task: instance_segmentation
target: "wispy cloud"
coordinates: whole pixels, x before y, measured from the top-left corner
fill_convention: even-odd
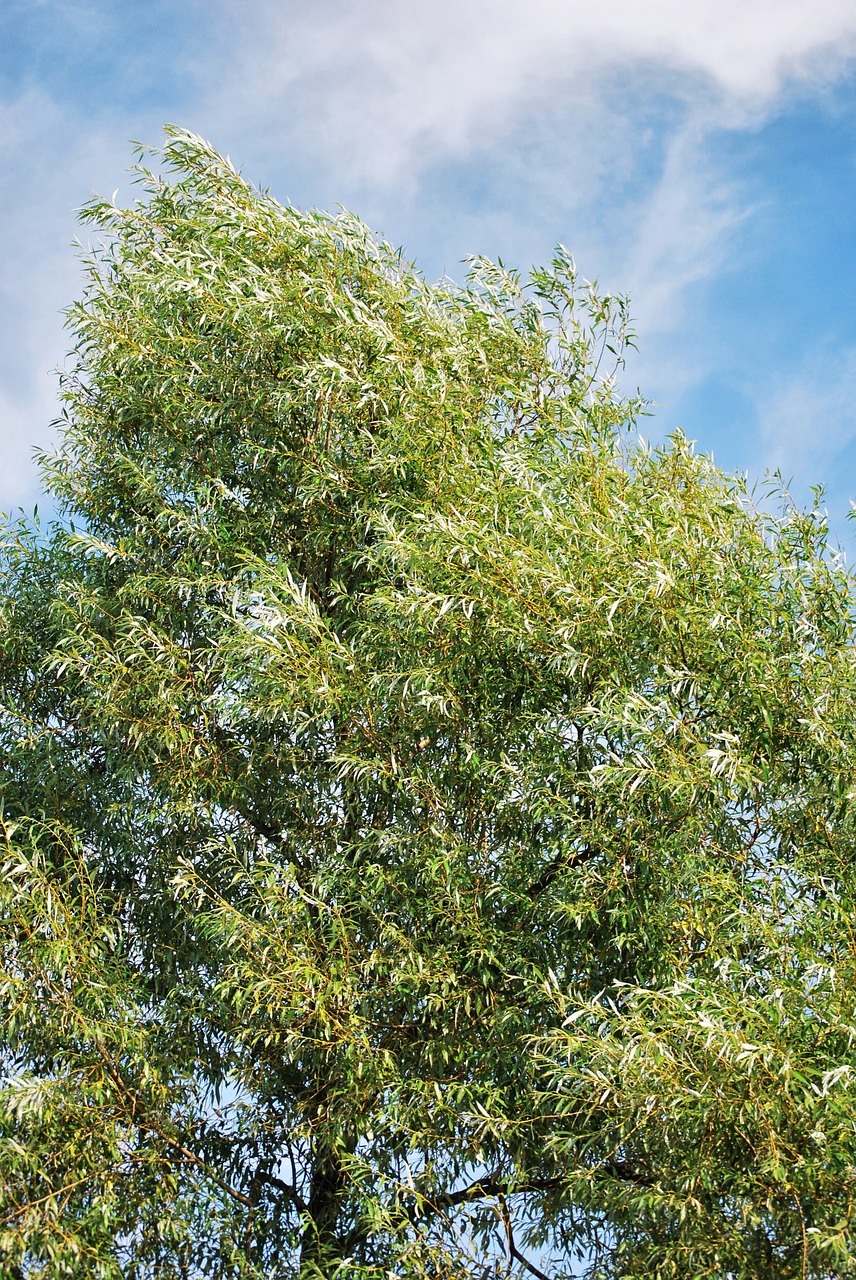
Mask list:
[[[807,352],[801,365],[776,386],[762,385],[758,390],[760,440],[765,458],[772,469],[780,469],[788,480],[793,476],[799,484],[804,484],[806,475],[813,480],[829,478],[837,458],[856,441],[856,346],[842,350],[824,345]]]
[[[232,91],[223,95],[224,109],[238,111],[242,124],[261,123],[299,148],[320,149],[328,164],[368,183],[405,181],[441,156],[481,144],[487,132],[498,138],[524,103],[538,99],[548,106],[551,96],[572,86],[599,97],[603,74],[648,63],[683,79],[682,90],[689,97],[706,96],[723,123],[734,123],[762,110],[793,80],[825,79],[839,71],[856,50],[856,14],[849,0],[753,0],[752,5],[738,0],[599,0],[598,4],[544,0],[435,0],[431,5],[385,0],[335,0],[322,6],[270,3],[255,6],[232,64]]]

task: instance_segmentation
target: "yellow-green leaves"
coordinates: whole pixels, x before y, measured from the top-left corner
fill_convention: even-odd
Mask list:
[[[0,1275],[253,1279],[434,1280],[531,1272],[599,1280],[850,1276],[854,1268],[854,740],[853,587],[816,511],[768,517],[678,433],[661,449],[644,446],[613,380],[631,335],[626,303],[580,280],[566,251],[529,278],[477,259],[465,286],[431,285],[355,218],[284,208],[193,135],[170,129],[157,172],[138,168],[141,199],[127,210],[96,200],[85,215],[102,239],[87,260],[84,298],[68,311],[75,350],[62,386],[67,422],[44,476],[61,519],[48,531],[11,524],[3,535],[0,635],[0,794],[9,828],[0,895]]]

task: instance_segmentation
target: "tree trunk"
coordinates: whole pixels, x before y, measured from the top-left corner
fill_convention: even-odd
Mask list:
[[[301,1239],[300,1276],[311,1276],[316,1270],[322,1270],[337,1253],[339,1244],[336,1226],[344,1182],[341,1161],[337,1153],[330,1149],[321,1148],[315,1152],[310,1188],[308,1211],[309,1221]]]

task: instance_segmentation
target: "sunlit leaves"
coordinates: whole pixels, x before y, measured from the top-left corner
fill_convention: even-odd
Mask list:
[[[443,1278],[541,1272],[596,1277],[815,1277],[853,1273],[854,1110],[853,590],[818,511],[767,516],[679,434],[658,450],[641,443],[613,380],[631,335],[626,304],[580,279],[566,251],[529,278],[476,259],[466,286],[431,285],[353,217],[283,208],[194,136],[171,130],[157,172],[138,169],[142,200],[127,210],[96,200],[84,298],[68,312],[76,350],[64,380],[65,428],[44,475],[62,519],[53,529],[6,528],[0,613],[0,748],[9,836],[1,899],[3,1089],[0,1093],[0,1216],[10,1280],[33,1276]]]

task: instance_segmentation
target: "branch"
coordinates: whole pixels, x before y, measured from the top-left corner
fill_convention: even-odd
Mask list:
[[[586,844],[582,849],[569,855],[559,854],[552,860],[540,877],[525,890],[525,894],[534,902],[555,880],[563,868],[574,868],[582,865],[597,855],[601,851],[596,847]]]
[[[411,1208],[408,1216],[412,1219],[422,1216],[426,1209],[436,1213],[481,1199],[499,1199],[516,1194],[529,1194],[554,1190],[566,1185],[567,1179],[561,1176],[534,1180],[516,1185],[490,1178],[479,1180],[456,1192],[451,1192],[434,1198],[422,1197],[421,1202]]]
[[[140,1125],[148,1128],[191,1163],[201,1170],[223,1191],[238,1202],[248,1208],[253,1208],[251,1197],[245,1195],[232,1186],[215,1171],[209,1163],[189,1150],[163,1130],[157,1123],[144,1117]]]
[[[277,1189],[287,1196],[301,1213],[308,1213],[308,1206],[293,1185],[286,1182],[274,1175],[258,1169],[253,1174],[252,1183],[258,1183],[262,1182]]]
[[[643,1173],[637,1170],[631,1165],[624,1161],[613,1160],[605,1162],[603,1167],[610,1173],[622,1179],[644,1187],[650,1187],[655,1185],[655,1178],[648,1174]]]
[[[514,1243],[509,1224],[508,1233],[508,1238],[509,1254],[510,1258],[519,1262],[533,1275],[539,1280],[550,1280],[550,1278],[536,1266],[525,1257],[517,1248]]]
[[[293,849],[288,848],[281,829],[278,829],[262,819],[255,811],[250,809],[248,805],[235,801],[234,806],[235,810],[257,836],[262,838],[280,852],[296,867],[298,871],[305,874],[306,868]]]
[[[506,1231],[509,1259],[520,1263],[533,1275],[539,1280],[551,1280],[548,1276],[526,1258],[518,1249],[514,1239],[511,1218],[504,1196],[500,1196],[499,1200],[501,1212]]]
[[[520,1184],[511,1183],[493,1178],[479,1179],[463,1189],[434,1197],[420,1196],[419,1201],[409,1209],[408,1216],[412,1222],[428,1212],[439,1213],[481,1199],[496,1199],[501,1201],[506,1197],[519,1194],[535,1194],[557,1190],[568,1185],[568,1179],[562,1175],[531,1180]],[[612,1160],[604,1163],[601,1167],[612,1175],[640,1186],[649,1187],[655,1185],[655,1179],[650,1175],[639,1171],[625,1161]]]
[[[100,1056],[106,1073],[110,1077],[115,1087],[130,1101],[132,1121],[142,1129],[148,1129],[191,1164],[202,1170],[221,1190],[246,1207],[252,1208],[252,1199],[235,1188],[226,1180],[220,1176],[208,1162],[188,1149],[178,1140],[170,1135],[157,1120],[150,1115],[146,1102],[126,1083],[118,1069],[113,1063],[100,1040],[96,1037],[95,1045]]]

